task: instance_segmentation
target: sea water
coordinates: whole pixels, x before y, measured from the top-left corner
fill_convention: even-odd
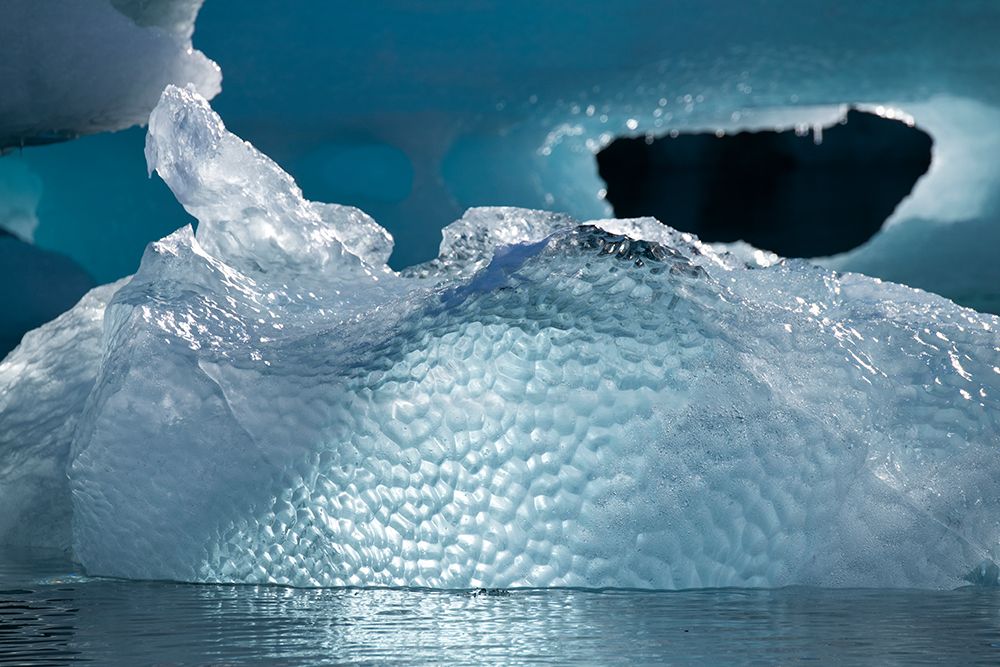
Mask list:
[[[101,665],[535,664],[552,665],[607,664],[900,664],[997,664],[1000,660],[1000,590],[971,587],[946,591],[794,588],[663,591],[553,589],[456,591],[417,589],[303,589],[273,586],[202,585],[90,578],[60,552],[42,551],[0,552],[0,664],[65,665],[86,662]]]

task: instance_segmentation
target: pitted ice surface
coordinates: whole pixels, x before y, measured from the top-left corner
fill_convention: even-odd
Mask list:
[[[70,443],[85,402],[94,384],[102,354],[101,333],[104,310],[109,299],[127,279],[92,289],[69,311],[41,327],[26,334],[19,346],[0,362],[0,508],[0,544],[65,548],[70,546],[70,502],[66,473]]]
[[[199,222],[151,245],[135,278],[118,290],[107,307],[99,370],[72,439],[69,467],[75,554],[91,574],[194,581],[273,583],[305,586],[376,585],[454,588],[544,586],[668,588],[789,585],[951,587],[998,559],[1000,468],[997,458],[1000,321],[915,290],[797,262],[747,263],[650,220],[577,222],[551,213],[506,208],[474,209],[446,233],[440,259],[400,275],[384,268],[385,238],[349,209],[322,216],[275,164],[228,133],[207,104],[190,91],[170,88],[150,121],[149,160]]]

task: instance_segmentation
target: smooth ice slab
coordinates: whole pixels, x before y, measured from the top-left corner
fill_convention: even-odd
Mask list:
[[[561,215],[510,208],[473,209],[447,230],[438,260],[400,275],[384,267],[390,241],[354,209],[328,209],[307,201],[276,164],[227,132],[205,101],[190,91],[169,88],[151,118],[147,159],[199,222],[151,245],[136,276],[116,292],[105,310],[101,359],[85,362],[98,371],[88,398],[67,391],[61,404],[81,417],[71,437],[43,424],[36,435],[68,446],[74,552],[90,573],[139,578],[329,585],[678,587],[794,584],[945,587],[986,580],[998,555],[1000,483],[997,457],[1000,321],[916,290],[741,251],[751,264],[649,220],[605,220],[579,224]],[[15,388],[33,365],[0,371]],[[54,343],[33,358],[61,358]],[[35,334],[40,342],[55,335],[51,324]]]

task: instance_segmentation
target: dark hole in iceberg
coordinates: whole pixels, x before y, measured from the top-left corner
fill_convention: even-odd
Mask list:
[[[607,185],[607,196],[616,217],[653,216],[677,229],[697,234],[705,242],[731,242],[740,240],[787,257],[822,257],[852,250],[872,237],[930,166],[932,139],[926,132],[900,121],[850,109],[844,122],[825,129],[819,143],[812,133],[804,135],[793,130],[748,132],[719,136],[713,133],[668,135],[649,141],[642,137],[616,139],[597,155],[598,170]]]

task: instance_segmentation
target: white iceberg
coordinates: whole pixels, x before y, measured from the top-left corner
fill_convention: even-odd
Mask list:
[[[124,285],[101,288],[63,318],[33,333],[0,367],[2,497],[23,471],[52,481],[52,491],[34,499],[65,524],[72,514],[74,554],[92,574],[137,578],[292,584],[463,587],[567,586],[663,588],[788,585],[951,587],[981,576],[1000,555],[999,320],[913,289],[791,261],[746,263],[650,220],[601,220],[579,224],[562,215],[508,208],[473,209],[447,230],[438,260],[399,275],[384,266],[392,242],[360,211],[310,203],[276,164],[232,135],[197,93],[168,87],[150,121],[146,158],[198,222],[150,246],[136,275]],[[78,329],[86,344],[66,351],[67,329]],[[99,345],[98,312],[111,291]],[[72,502],[59,504],[66,472]]]
[[[0,22],[0,142],[0,149],[59,141],[82,135],[120,129],[144,123],[166,84],[192,84],[209,99],[220,91],[221,73],[217,65],[191,46],[191,35],[202,0],[82,0],[64,3],[38,2],[34,0],[6,0]]]

